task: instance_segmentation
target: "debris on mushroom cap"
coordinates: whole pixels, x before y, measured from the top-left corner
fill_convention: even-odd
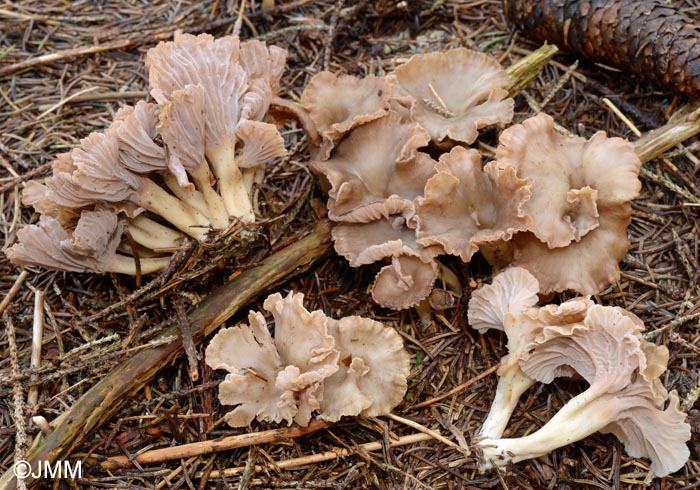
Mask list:
[[[658,379],[668,359],[668,353],[665,347],[654,346],[640,339],[642,325],[638,319],[622,309],[595,305],[590,307],[582,324],[545,327],[534,341],[530,343],[520,357],[520,366],[526,375],[543,382],[550,382],[555,376],[570,375],[574,370],[590,382],[589,388],[569,401],[539,430],[525,437],[510,439],[485,439],[478,442],[484,458],[482,469],[541,456],[557,448],[579,440],[597,431],[610,432],[620,436],[633,457],[649,457],[652,461],[652,471],[658,475],[663,476],[680,468],[688,458],[689,452],[685,442],[690,439],[690,426],[684,422],[685,415],[679,410],[677,397],[673,393],[667,410],[662,409],[668,395]],[[648,427],[662,427],[661,431],[652,430]]]
[[[412,214],[414,198],[422,194],[426,180],[434,173],[435,161],[426,154],[417,150],[429,143],[429,135],[418,124],[402,122],[400,116],[393,111],[386,116],[358,127],[349,134],[337,148],[331,159],[323,161],[312,161],[311,169],[325,176],[331,184],[328,203],[329,215],[334,221],[357,222],[367,222],[397,214]]]
[[[408,95],[411,101],[410,109],[411,117],[429,132],[433,141],[440,142],[447,138],[454,141],[470,144],[476,140],[480,128],[494,124],[505,124],[510,122],[513,116],[514,100],[508,97],[507,88],[510,84],[510,79],[498,62],[487,55],[464,48],[458,48],[452,50],[413,56],[408,62],[398,68],[387,78],[396,84],[395,91],[398,97]]]
[[[480,245],[510,239],[515,232],[524,230],[530,225],[530,219],[523,209],[524,204],[530,197],[529,182],[517,177],[515,168],[511,166],[500,166],[494,161],[483,167],[478,151],[457,146],[448,153],[441,156],[435,168],[437,173],[427,181],[423,197],[417,198],[416,215],[418,242],[424,245],[440,244],[447,253],[460,256],[463,262],[469,262]]]
[[[264,302],[264,308],[272,313],[275,320],[275,339],[270,334],[262,314],[254,312],[249,313],[249,324],[220,330],[206,349],[205,360],[213,369],[225,369],[230,372],[220,386],[219,398],[222,404],[238,406],[224,418],[229,424],[236,427],[248,425],[254,418],[265,421],[295,423],[306,426],[315,410],[320,410],[319,417],[335,421],[344,415],[370,414],[375,415],[388,412],[403,398],[409,368],[408,355],[403,349],[400,336],[380,323],[358,317],[348,317],[335,322],[320,311],[309,312],[303,306],[303,294],[290,293],[285,299],[279,294],[270,295]],[[350,393],[360,398],[354,399],[343,398]]]
[[[333,148],[345,134],[357,127],[386,115],[389,108],[389,101],[391,94],[391,85],[383,78],[371,76],[360,79],[351,75],[336,75],[328,71],[324,71],[317,74],[310,80],[301,96],[300,101],[303,107],[309,112],[309,116],[323,139],[318,157],[323,160],[328,158]]]
[[[136,274],[136,267],[133,258],[117,254],[117,248],[120,242],[124,223],[119,219],[114,211],[104,209],[92,210],[83,210],[73,231],[69,233],[57,220],[47,215],[41,216],[38,225],[27,225],[17,232],[18,242],[4,252],[14,265],[38,265],[48,269],[78,272],[116,272],[128,274]],[[141,272],[148,273],[163,269],[168,263],[169,259],[147,259],[140,260]]]
[[[402,400],[407,388],[407,378],[410,371],[409,354],[404,350],[401,336],[394,330],[376,321],[366,318],[353,316],[329,321],[329,329],[336,341],[336,347],[340,352],[340,369],[324,381],[324,396],[321,406],[320,418],[331,421],[337,421],[343,416],[363,415],[368,416],[376,416],[388,413]]]
[[[608,138],[602,130],[588,140],[583,138],[559,134],[555,131],[553,118],[542,113],[508,129],[501,134],[496,152],[497,159],[517,167],[519,177],[530,180],[532,185],[532,196],[525,206],[533,221],[530,230],[551,248],[568,246],[572,241],[578,241],[597,228],[599,219],[605,214],[616,213],[639,194],[641,184],[638,178],[641,163],[631,143],[620,138]]]
[[[392,258],[391,264],[382,268],[377,275],[371,293],[374,301],[384,307],[397,310],[405,309],[416,305],[428,296],[438,275],[438,263],[434,261],[425,262],[419,257],[408,255],[400,255]]]
[[[384,258],[405,255],[415,256],[426,262],[430,261],[435,257],[444,252],[441,246],[422,246],[416,242],[415,231],[403,216],[391,216],[367,223],[343,223],[333,227],[332,236],[336,252],[347,259],[352,267],[356,267],[376,262]]]
[[[538,300],[537,294],[539,290],[539,284],[534,276],[524,269],[517,267],[512,267],[501,272],[495,277],[490,285],[485,285],[472,292],[468,307],[468,320],[471,327],[482,333],[489,329],[504,330],[504,318],[507,313],[517,314],[528,308],[537,304]]]
[[[630,204],[625,204],[600,214],[598,227],[584,236],[579,242],[573,242],[566,247],[550,248],[529,232],[516,234],[513,239],[515,251],[513,265],[525,268],[537,278],[540,284],[540,292],[544,294],[557,291],[572,290],[585,295],[596,294],[609,284],[614,283],[620,278],[619,263],[625,256],[629,247],[627,228],[631,220],[632,210]]]
[[[149,104],[144,101],[140,101],[134,106],[124,106],[118,110],[111,125],[105,132],[116,137],[119,143],[119,155],[120,163],[132,171],[139,173],[159,172],[166,170],[166,162],[165,149],[154,141],[157,135],[156,125],[158,121],[157,110],[155,104]]]

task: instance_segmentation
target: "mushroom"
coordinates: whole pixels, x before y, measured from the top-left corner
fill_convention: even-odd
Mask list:
[[[256,312],[249,313],[249,324],[220,330],[206,349],[205,360],[213,369],[225,369],[230,372],[220,386],[219,399],[223,405],[239,405],[224,417],[232,427],[246,426],[254,419],[279,423],[284,420],[290,425],[293,421],[303,426],[308,425],[312,412],[320,408],[320,402],[323,397],[323,381],[338,370],[339,351],[334,348],[335,341],[328,331],[328,318],[320,311],[308,312],[303,306],[303,294],[290,293],[285,299],[279,294],[270,295],[264,302],[264,308],[272,313],[275,320],[275,339],[270,336],[263,314]]]
[[[558,305],[550,305],[540,308],[535,308],[539,286],[537,281],[526,269],[511,267],[495,277],[491,285],[486,285],[473,292],[469,302],[468,315],[469,324],[481,333],[489,329],[502,330],[506,332],[508,353],[501,360],[497,373],[499,377],[495,396],[487,416],[477,436],[484,438],[497,438],[501,437],[520,397],[528,389],[534,384],[535,380],[520,368],[520,359],[531,341],[546,327],[552,325],[571,325],[583,321],[585,313],[593,303],[587,298],[575,298]]]
[[[343,416],[376,416],[389,413],[403,398],[407,388],[407,380],[410,370],[410,355],[404,350],[402,338],[394,329],[386,327],[381,323],[367,318],[352,316],[336,320],[329,320],[329,332],[335,339],[335,347],[340,353],[339,370],[324,381],[324,394],[319,415],[322,419],[335,422]]]
[[[357,127],[386,115],[389,108],[389,102],[391,94],[391,85],[383,78],[369,76],[361,79],[350,75],[336,75],[327,71],[323,71],[314,76],[309,82],[301,95],[300,102],[308,114],[322,138],[317,157],[322,160],[328,159],[332,150],[344,135]]]
[[[663,409],[664,402],[670,397],[657,378],[665,369],[668,358],[667,348],[653,345],[640,339],[642,322],[627,312],[618,308],[595,305],[589,308],[582,324],[549,326],[543,329],[534,341],[528,344],[520,360],[521,367],[526,375],[543,382],[550,382],[554,377],[577,372],[590,383],[589,388],[566,403],[542,428],[524,437],[508,439],[485,439],[478,442],[484,460],[483,469],[544,455],[560,447],[582,439],[595,432],[611,432],[621,438],[629,454],[635,457],[650,457],[652,472],[661,477],[680,469],[688,458],[689,452],[685,442],[690,439],[690,426],[684,422],[685,414],[680,410],[677,395],[671,392],[668,408]]]
[[[384,217],[402,214],[409,217],[413,212],[413,199],[422,194],[425,183],[434,172],[435,161],[426,154],[417,150],[429,143],[429,135],[419,125],[402,121],[397,113],[390,111],[386,116],[363,125],[355,129],[340,143],[331,159],[323,161],[313,161],[311,165],[312,170],[325,176],[331,184],[328,203],[329,217],[335,221],[365,223]]]
[[[206,123],[205,132],[205,154],[213,168],[228,214],[244,221],[255,221],[252,206],[236,156],[237,128],[242,118],[262,117],[268,107],[273,91],[270,82],[278,84],[284,57],[281,49],[267,49],[256,43],[240,48],[238,36],[227,36],[216,40],[206,33],[198,36],[183,34],[175,37],[175,41],[161,43],[147,53],[146,62],[151,87],[160,91],[169,98],[173,92],[184,89],[189,85],[201,85],[206,93],[204,107]],[[256,59],[243,61],[242,58],[251,56]],[[265,50],[267,55],[260,56]]]
[[[374,301],[382,306],[396,310],[406,309],[417,305],[429,295],[438,276],[438,263],[433,260],[426,262],[417,256],[409,255],[399,255],[392,258],[391,264],[382,268],[376,276],[371,293]]]
[[[46,179],[45,183],[47,190],[46,199],[63,207],[76,209],[101,203],[110,203],[116,206],[140,207],[159,215],[184,232],[200,241],[205,239],[209,222],[208,218],[165,191],[149,178],[135,173],[122,166],[119,162],[119,144],[115,135],[95,132],[82,140],[80,147],[72,150],[70,160],[63,158],[54,161],[52,176]]]
[[[629,202],[637,196],[642,186],[638,179],[641,163],[631,143],[620,138],[608,138],[602,130],[589,139],[558,134],[554,129],[554,120],[546,114],[539,114],[518,125],[511,126],[501,134],[496,156],[502,164],[515,166],[519,177],[531,181],[532,196],[525,204],[524,209],[532,218],[531,233],[515,237],[515,264],[530,270],[540,282],[541,292],[561,291],[569,288],[584,294],[594,294],[619,277],[618,263],[624,256],[628,247],[626,232],[631,212]]]
[[[394,84],[395,98],[400,102],[408,102],[412,119],[422,125],[429,133],[433,141],[438,143],[448,138],[453,141],[470,144],[476,140],[479,129],[489,125],[510,123],[513,116],[514,100],[508,97],[507,88],[511,83],[507,74],[497,61],[485,54],[461,48],[413,56],[409,61],[395,69],[387,78]]]
[[[115,212],[104,208],[93,210],[83,210],[73,231],[69,233],[59,221],[48,215],[41,216],[38,224],[28,225],[19,230],[17,234],[18,242],[4,252],[14,265],[38,265],[48,269],[81,272],[87,271],[100,273],[113,272],[134,275],[138,273],[147,274],[164,269],[169,262],[169,258],[141,258],[137,266],[134,258],[117,253],[124,225]]]
[[[437,172],[426,184],[424,196],[417,199],[415,214],[418,242],[424,246],[438,244],[448,253],[459,256],[463,262],[469,262],[479,247],[510,239],[515,232],[524,230],[530,225],[530,219],[523,208],[530,195],[529,185],[526,181],[517,177],[515,167],[502,165],[492,162],[483,167],[478,151],[457,146],[448,153],[441,156],[435,168]]]

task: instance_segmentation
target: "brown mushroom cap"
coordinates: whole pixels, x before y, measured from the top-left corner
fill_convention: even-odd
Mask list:
[[[135,172],[140,173],[160,172],[166,169],[165,149],[157,144],[154,140],[157,135],[156,125],[158,121],[157,108],[154,104],[149,104],[144,101],[140,101],[134,106],[123,106],[116,114],[114,120],[106,132],[115,136],[119,143],[119,158],[122,165]]]
[[[239,125],[237,129],[236,136],[243,145],[237,160],[240,168],[252,168],[265,165],[273,159],[285,156],[287,153],[284,140],[280,134],[276,126],[273,124],[249,120],[244,120]]]
[[[638,195],[641,185],[638,176],[641,164],[632,144],[620,138],[607,138],[604,132],[598,132],[590,140],[558,134],[555,130],[553,118],[542,113],[517,125],[512,126],[501,134],[496,154],[498,160],[504,161],[515,166],[519,177],[530,180],[532,184],[532,196],[524,207],[533,220],[530,230],[551,248],[568,246],[572,241],[578,241],[598,227],[599,215],[617,212]]]
[[[331,421],[338,421],[342,416],[355,415],[376,416],[388,413],[402,401],[407,388],[407,380],[410,370],[410,357],[403,347],[402,338],[396,331],[370,319],[353,316],[329,321],[329,331],[336,341],[336,347],[340,352],[340,369],[333,375],[324,381],[324,398],[321,404],[320,418]]]
[[[446,138],[470,144],[476,140],[479,129],[488,125],[509,123],[513,116],[514,100],[508,97],[507,88],[510,84],[509,77],[496,60],[485,54],[462,48],[414,56],[406,63],[396,69],[388,78],[398,85],[396,94],[411,96],[411,117],[427,129],[434,141],[440,142]]]
[[[286,50],[276,46],[266,46],[264,43],[257,40],[250,40],[240,43],[240,55],[238,60],[248,75],[250,79],[254,81],[260,79],[275,93],[279,92],[280,81],[283,74],[288,54]]]
[[[372,290],[372,296],[375,302],[384,307],[396,310],[406,309],[416,305],[422,300],[428,296],[438,275],[438,267],[435,261],[425,262],[418,257],[406,255],[392,257],[392,263],[382,268],[377,275]]]
[[[346,133],[361,125],[379,118],[387,114],[391,92],[391,86],[385,79],[371,76],[360,79],[350,75],[336,75],[328,71],[324,71],[317,74],[310,80],[301,96],[300,102],[309,113],[310,118],[323,138],[319,157],[326,160],[329,156],[332,149]]]
[[[515,232],[525,230],[531,222],[523,208],[530,195],[529,184],[525,180],[518,178],[514,166],[502,166],[494,162],[482,167],[480,154],[476,151],[457,146],[450,153],[442,155],[436,167],[437,174],[430,178],[425,187],[425,197],[417,198],[416,213],[418,242],[424,245],[440,244],[448,254],[458,255],[465,262],[469,262],[480,245],[510,239]]]
[[[329,215],[334,221],[359,222],[368,222],[387,216],[412,212],[414,198],[422,194],[426,181],[434,172],[434,160],[417,149],[428,144],[429,136],[418,124],[402,122],[400,116],[393,111],[386,116],[356,128],[339,146],[331,159],[324,161],[314,161],[311,165],[312,170],[325,176],[331,184],[328,203]]]

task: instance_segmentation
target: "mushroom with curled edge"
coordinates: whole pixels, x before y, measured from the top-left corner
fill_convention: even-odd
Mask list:
[[[542,293],[571,289],[582,294],[595,294],[608,284],[619,279],[619,262],[624,256],[629,246],[626,231],[631,218],[630,201],[639,195],[641,184],[638,177],[641,164],[632,144],[620,138],[608,138],[602,130],[589,139],[559,134],[555,131],[553,118],[545,114],[540,114],[507,129],[501,134],[496,152],[497,161],[516,167],[519,177],[531,181],[532,195],[523,208],[532,218],[532,224],[527,233],[520,233],[514,237],[514,265],[526,268],[539,280]]]
[[[387,78],[394,86],[394,100],[409,107],[411,119],[419,123],[428,131],[433,141],[439,143],[447,139],[454,142],[472,144],[477,138],[479,129],[489,125],[509,123],[513,119],[514,101],[508,95],[507,88],[512,84],[507,74],[497,61],[485,54],[462,48],[413,56],[409,61],[395,69]]]
[[[668,359],[668,350],[662,346],[655,346],[641,338],[642,322],[632,314],[619,308],[594,305],[587,310],[584,321],[578,324],[546,326],[526,347],[519,362],[524,373],[537,381],[548,383],[558,376],[567,376],[576,372],[589,382],[588,389],[571,399],[540,429],[526,436],[517,438],[487,438],[477,442],[482,456],[482,470],[544,455],[558,448],[582,439],[596,432],[612,433],[622,440],[628,453],[633,457],[647,457],[651,459],[651,470],[658,476],[665,476],[681,468],[689,457],[687,443],[691,435],[675,391],[668,395],[658,378],[665,370]]]
[[[530,197],[530,186],[527,181],[519,178],[514,166],[502,166],[496,161],[483,166],[478,151],[457,146],[448,153],[442,155],[435,169],[437,173],[427,181],[423,197],[417,198],[415,215],[418,243],[426,246],[438,244],[449,254],[458,255],[466,264],[480,247],[487,247],[498,242],[510,240],[514,233],[527,229],[531,221],[529,216],[524,210],[525,203]]]
[[[340,352],[339,370],[324,381],[324,394],[318,418],[335,422],[343,416],[377,416],[387,414],[402,401],[407,389],[407,378],[410,372],[410,357],[404,348],[401,336],[393,329],[371,319],[354,316],[350,316],[337,320],[329,319],[329,332],[335,339],[335,346]]]
[[[59,221],[48,215],[41,216],[39,223],[25,226],[17,232],[18,242],[4,252],[14,265],[38,265],[48,269],[78,272],[114,272],[135,275],[139,273],[147,274],[161,270],[167,266],[170,258],[140,258],[138,269],[134,258],[116,252],[121,240],[124,222],[118,218],[116,212],[105,208],[93,210],[83,210],[72,232],[66,231]]]
[[[508,353],[502,358],[497,372],[498,378],[496,393],[488,414],[479,432],[478,437],[497,438],[501,437],[522,394],[534,384],[535,380],[523,372],[519,365],[520,358],[525,348],[543,328],[549,325],[566,325],[582,321],[587,310],[593,303],[587,298],[575,298],[558,305],[550,305],[537,309],[539,283],[529,272],[522,268],[512,267],[498,274],[490,285],[486,285],[473,292],[469,302],[468,315],[469,324],[482,334],[489,329],[501,330],[506,332]]]
[[[189,85],[202,85],[206,94],[204,105],[206,123],[205,132],[205,154],[214,171],[227,212],[231,216],[249,222],[255,220],[251,201],[237,156],[237,130],[241,121],[251,118],[261,118],[266,112],[274,92],[278,89],[286,52],[278,48],[266,48],[256,42],[240,45],[238,36],[228,36],[216,39],[206,33],[198,36],[183,34],[175,37],[174,42],[164,42],[149,51],[146,58],[150,86],[162,92],[167,99],[176,91],[185,89]],[[255,56],[255,60],[242,60],[248,56]]]
[[[310,166],[315,173],[323,175],[330,183],[328,204],[329,216],[333,221],[365,223],[393,215],[412,216],[414,207],[413,200],[422,193],[426,181],[434,172],[435,161],[428,155],[418,150],[428,144],[430,138],[427,132],[417,124],[403,121],[397,113],[391,111],[385,116],[363,125],[352,131],[338,146],[330,160],[314,160]]]
[[[357,127],[386,115],[390,106],[391,86],[384,78],[369,76],[361,79],[350,75],[335,75],[327,70],[316,75],[310,80],[300,98],[300,103],[307,112],[309,118],[322,138],[317,157],[322,160],[329,159],[332,150],[345,135]]]

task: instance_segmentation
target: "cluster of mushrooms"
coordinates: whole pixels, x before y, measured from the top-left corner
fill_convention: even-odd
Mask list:
[[[5,252],[16,265],[39,265],[50,269],[135,274],[156,272],[166,267],[174,250],[181,247],[186,236],[203,242],[212,230],[225,230],[233,219],[245,222],[255,221],[250,193],[257,174],[270,160],[286,154],[285,143],[276,126],[265,121],[272,98],[278,90],[287,55],[285,50],[256,41],[239,42],[237,35],[217,39],[205,34],[197,36],[183,34],[148,51],[146,58],[151,93],[157,104],[140,101],[134,106],[121,107],[107,131],[92,133],[70,152],[59,155],[52,164],[52,175],[43,181],[28,181],[23,193],[23,203],[34,207],[41,215],[38,224],[26,226],[18,232],[18,242]]]
[[[651,471],[658,476],[664,476],[681,468],[690,456],[686,443],[691,437],[690,425],[685,422],[686,414],[680,410],[677,392],[668,393],[659,379],[667,367],[669,353],[667,347],[654,345],[643,338],[644,324],[637,316],[621,308],[593,304],[589,297],[576,297],[560,304],[537,307],[539,282],[523,268],[512,267],[498,274],[491,284],[474,291],[470,300],[468,315],[470,325],[482,333],[489,329],[506,331],[508,354],[501,359],[497,391],[488,415],[475,441],[480,454],[482,470],[545,455],[556,449],[584,438],[596,432],[611,433],[622,441],[628,454],[634,457],[648,457],[651,461]],[[556,378],[578,374],[590,384],[587,389],[570,400],[537,431],[518,438],[502,438],[505,428],[521,395],[536,382],[550,383]]]
[[[306,130],[312,157],[310,166],[328,188],[328,217],[337,223],[332,233],[336,251],[356,267],[387,259],[375,280],[371,295],[380,305],[397,310],[416,306],[429,295],[441,271],[439,255],[456,255],[466,264],[478,251],[496,268],[508,267],[489,285],[474,292],[469,304],[469,323],[478,330],[505,330],[509,352],[501,361],[497,391],[489,414],[475,441],[481,455],[481,470],[539,456],[598,431],[615,433],[633,457],[650,457],[654,474],[665,475],[680,468],[687,458],[690,433],[675,392],[668,394],[659,380],[668,363],[668,349],[644,341],[642,320],[620,308],[594,305],[589,297],[619,278],[619,263],[629,246],[630,201],[640,193],[640,162],[630,142],[598,132],[589,140],[556,132],[552,118],[542,113],[501,131],[493,159],[484,165],[475,144],[481,128],[511,123],[514,103],[508,96],[509,78],[498,62],[481,53],[460,49],[415,56],[386,76],[358,77],[321,72],[310,81],[298,104],[277,98],[278,106],[294,115]],[[268,122],[269,106],[279,87],[287,52],[255,41],[184,34],[149,51],[146,60],[153,103],[142,102],[121,109],[106,132],[89,134],[76,149],[55,158],[50,178],[26,183],[22,200],[41,214],[38,224],[25,226],[6,253],[13,263],[71,271],[150,273],[161,270],[188,237],[202,242],[234,221],[255,221],[250,189],[266,163],[287,153],[277,126]],[[253,419],[307,425],[313,416],[335,422],[343,416],[388,414],[400,402],[406,392],[410,363],[399,334],[378,322],[357,316],[336,320],[303,307],[303,294],[271,295],[263,306],[275,318],[274,339],[260,312],[250,312],[248,324],[222,329],[206,348],[206,364],[229,371],[218,392],[222,404],[237,406],[225,419],[233,427],[247,426]],[[570,401],[539,430],[522,438],[502,438],[520,396],[534,384],[578,373],[591,386]],[[569,289],[584,295],[557,305],[537,307],[538,296]]]
[[[631,218],[630,200],[637,196],[641,187],[638,177],[641,163],[629,141],[599,133],[588,139],[556,133],[552,118],[543,113],[502,131],[494,159],[483,166],[481,153],[468,146],[477,140],[480,128],[495,124],[506,125],[513,117],[513,100],[507,96],[510,79],[498,62],[484,54],[460,48],[447,51],[414,56],[385,77],[357,77],[321,72],[310,81],[300,100],[315,139],[312,169],[328,182],[328,216],[338,224],[333,231],[335,249],[355,267],[386,259],[391,262],[379,271],[372,290],[373,299],[382,306],[398,310],[418,305],[431,291],[439,273],[438,255],[456,255],[466,264],[478,250],[495,266],[512,264],[528,269],[539,280],[542,294],[570,289],[592,295],[619,278],[618,264],[629,247],[626,231]]]
[[[336,321],[319,310],[310,312],[303,307],[303,293],[290,293],[284,298],[278,293],[268,297],[262,306],[274,317],[274,340],[270,335],[263,315],[258,312],[249,312],[249,324],[219,330],[206,349],[205,360],[213,369],[226,369],[229,373],[218,389],[221,404],[238,406],[224,417],[232,427],[245,427],[254,419],[275,423],[286,422],[307,426],[314,412],[318,411],[317,418],[334,422],[345,416],[376,416],[386,414],[402,401],[407,388],[407,379],[410,369],[410,355],[404,350],[401,336],[394,330],[368,318],[349,316]]]

